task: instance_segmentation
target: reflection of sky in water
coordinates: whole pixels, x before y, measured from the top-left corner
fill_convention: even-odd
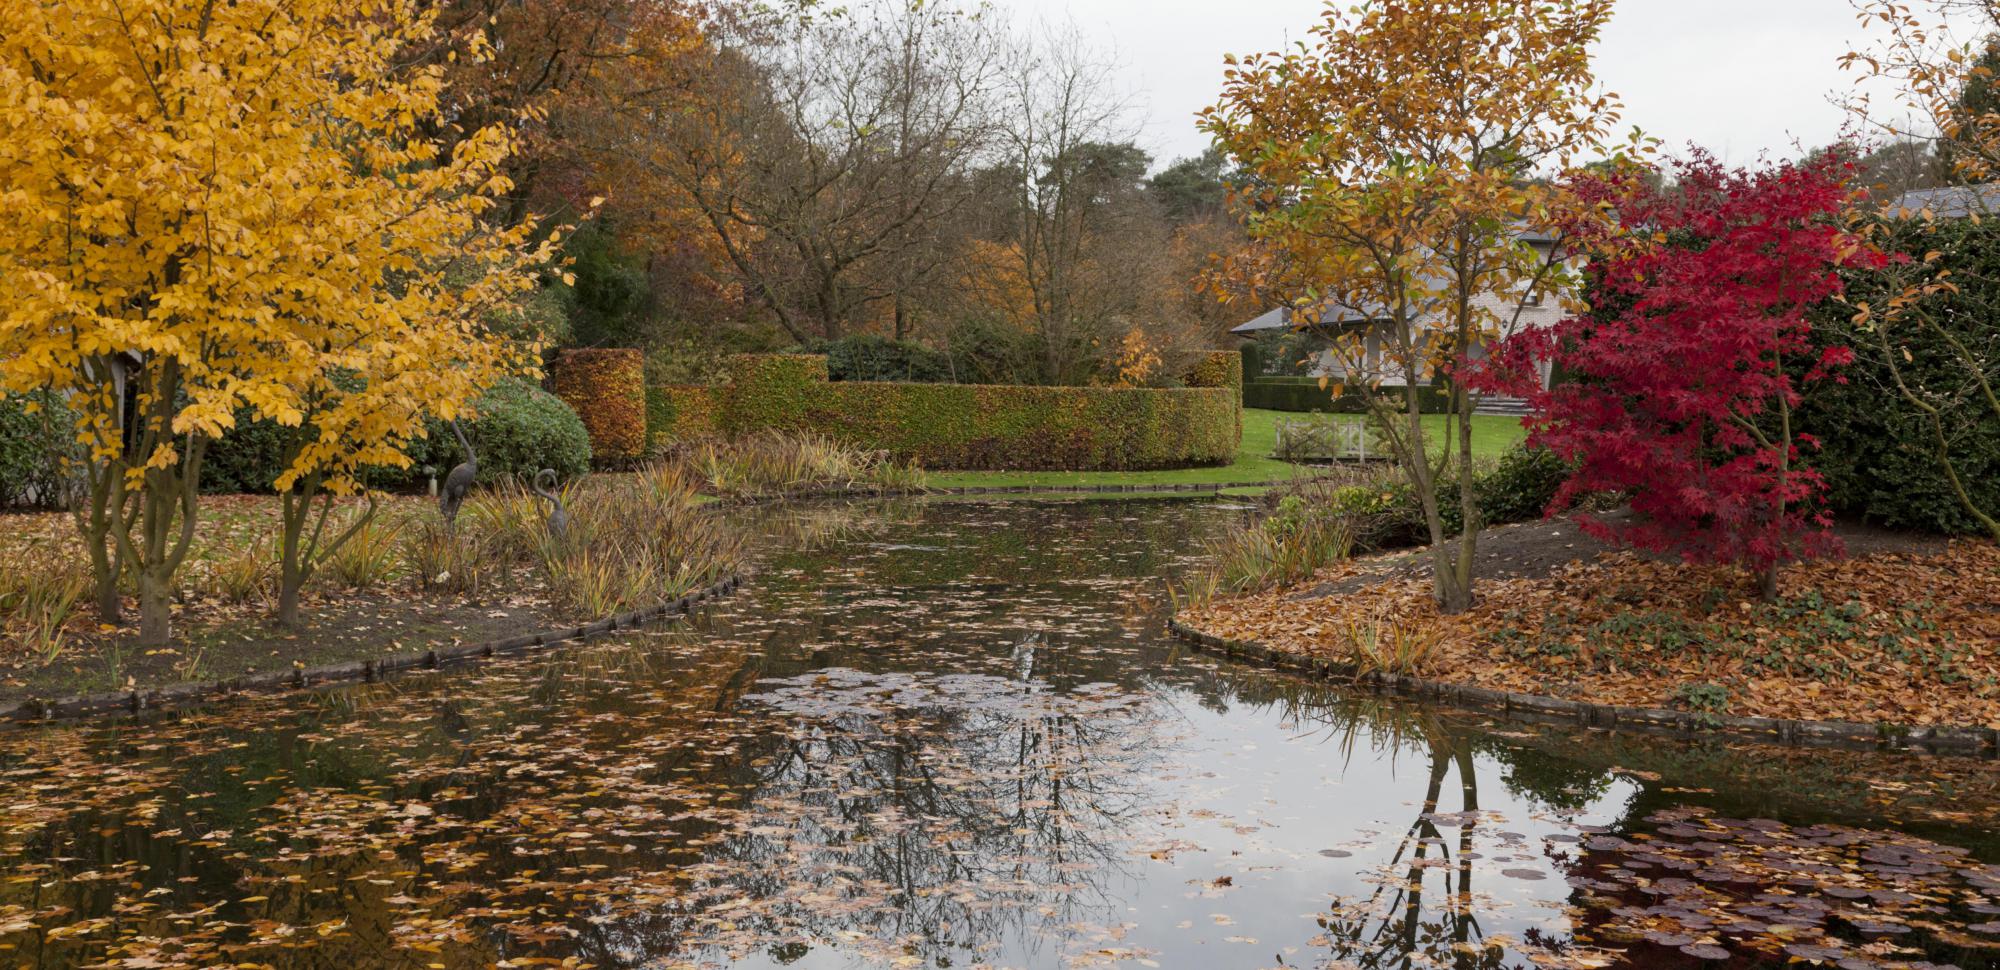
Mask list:
[[[1091,503],[898,507],[883,521],[854,522],[857,506],[790,511],[760,525],[811,550],[769,555],[746,592],[718,608],[698,631],[649,635],[525,661],[236,708],[151,728],[60,728],[0,737],[0,770],[16,784],[0,854],[0,961],[33,952],[44,967],[94,963],[118,934],[155,936],[140,956],[175,966],[175,935],[203,925],[221,949],[177,956],[184,966],[239,959],[299,966],[464,966],[570,955],[604,966],[718,965],[750,968],[1143,966],[1241,968],[1427,964],[1484,967],[1594,961],[1569,946],[1584,889],[1576,862],[1596,831],[1643,832],[1648,816],[1687,802],[1746,817],[1888,826],[1900,814],[1928,839],[1985,839],[1952,814],[1979,811],[1992,766],[1725,749],[1478,724],[1474,718],[1358,696],[1189,654],[1160,631],[1167,601],[1157,577],[1188,565],[1203,538],[1244,515],[1219,504]],[[1946,923],[1973,923],[1981,899],[1954,862],[1930,873],[1887,867],[1953,901]],[[1679,931],[1625,944],[1628,965],[1690,966]],[[1592,869],[1600,894],[1632,888],[1615,880],[1679,858]],[[282,949],[291,932],[335,925],[311,950]],[[1983,951],[1935,944],[1929,954],[1980,967]],[[37,941],[50,926],[77,939]]]

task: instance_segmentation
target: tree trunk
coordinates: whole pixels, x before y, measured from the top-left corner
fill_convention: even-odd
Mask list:
[[[302,583],[294,574],[294,570],[285,568],[277,599],[275,622],[278,626],[287,629],[296,629],[299,625],[300,594]]]
[[[1764,602],[1774,602],[1778,600],[1778,568],[1776,564],[1756,572],[1755,577],[1758,585],[1759,595]]]
[[[167,645],[171,639],[171,594],[166,581],[153,570],[142,570],[139,576],[140,619],[138,641],[141,646],[158,647]]]

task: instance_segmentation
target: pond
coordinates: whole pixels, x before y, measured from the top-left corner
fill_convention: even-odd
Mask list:
[[[1168,577],[1198,562],[1202,540],[1247,514],[1228,500],[845,505],[739,512],[769,539],[749,586],[690,625],[538,656],[305,695],[263,698],[142,722],[0,731],[0,966],[530,967],[1395,967],[1992,966],[2000,963],[2000,783],[1993,763],[1870,753],[1819,753],[1520,726],[1373,696],[1193,655],[1165,634]]]

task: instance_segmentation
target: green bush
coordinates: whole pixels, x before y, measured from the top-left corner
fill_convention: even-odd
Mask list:
[[[1542,518],[1558,490],[1571,472],[1571,467],[1547,449],[1518,446],[1504,453],[1493,470],[1476,479],[1475,490],[1481,512],[1489,525],[1529,521]]]
[[[893,340],[876,335],[858,335],[833,341],[817,340],[794,350],[793,353],[822,355],[826,356],[829,379],[836,382],[853,381],[945,383],[953,381],[952,361],[949,355],[912,341]]]
[[[478,419],[462,424],[477,453],[480,483],[492,483],[506,478],[529,479],[541,468],[554,469],[565,481],[589,471],[591,454],[588,432],[575,412],[560,399],[526,380],[510,379],[491,387],[478,403]],[[448,424],[434,420],[428,422],[429,440],[412,450],[417,463],[402,477],[412,486],[424,483],[426,465],[441,477],[464,458]]]
[[[54,507],[60,504],[64,480],[61,457],[73,449],[73,415],[59,397],[45,392],[31,395],[0,397],[0,507]],[[31,415],[28,408],[31,401],[39,410]]]
[[[204,454],[201,481],[202,490],[211,494],[268,493],[286,466],[285,459],[290,434],[296,433],[268,419],[257,419],[249,408],[238,410],[236,426],[222,439],[210,442]]]
[[[1855,325],[1853,304],[1884,305],[1893,294],[1884,275],[1860,270],[1849,275],[1847,303],[1830,304],[1818,311],[1814,332],[1823,345],[1853,347],[1857,361],[1841,371],[1846,381],[1816,383],[1797,415],[1800,430],[1819,438],[1822,448],[1807,458],[1829,482],[1828,502],[1836,511],[1888,526],[1947,534],[1974,534],[1983,531],[1958,499],[1937,456],[1936,432],[1928,420],[1901,395],[1873,331]],[[1967,368],[1958,362],[1945,337],[1911,320],[1894,324],[1894,351],[1906,384],[1926,391],[1945,416],[1945,432],[1954,464],[1975,505],[1991,514],[2000,513],[2000,421],[1982,400],[1962,397],[1974,393]],[[1943,220],[1930,224],[1912,220],[1897,224],[1891,242],[1919,262],[1935,251],[1959,292],[1927,299],[1934,316],[1967,351],[1989,363],[2000,358],[2000,330],[1989,308],[2000,302],[2000,221]]]

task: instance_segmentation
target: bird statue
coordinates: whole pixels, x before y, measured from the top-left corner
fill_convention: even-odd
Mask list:
[[[554,491],[558,480],[557,471],[545,468],[537,473],[532,483],[532,487],[535,493],[549,504],[549,510],[545,517],[546,525],[551,536],[558,540],[566,539],[570,518],[559,492]]]
[[[460,506],[472,488],[477,476],[477,460],[473,449],[458,422],[454,419],[451,423],[453,433],[465,454],[466,460],[452,469],[445,479],[440,494],[440,511],[447,525],[453,527]]]

